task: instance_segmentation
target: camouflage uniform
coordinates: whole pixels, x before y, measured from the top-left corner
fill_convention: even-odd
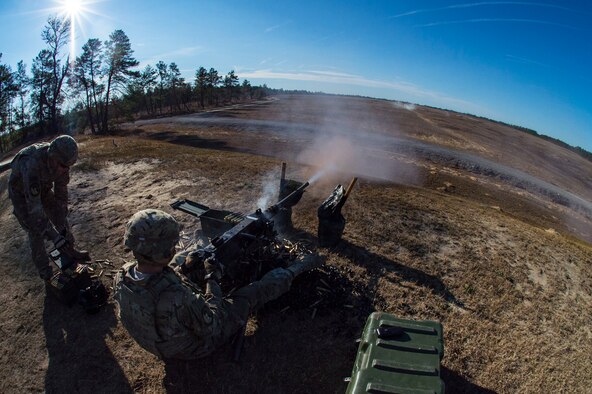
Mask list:
[[[215,280],[207,280],[205,294],[172,266],[188,257],[188,251],[173,256],[175,244],[179,241],[180,225],[170,214],[156,209],[147,209],[138,212],[128,221],[124,237],[124,244],[131,249],[144,270],[154,272],[150,274],[138,271],[139,262],[125,264],[114,279],[114,297],[118,305],[118,316],[129,334],[146,350],[164,359],[193,359],[206,356],[225,343],[245,325],[250,313],[269,301],[288,291],[294,277],[316,266],[316,260],[304,258],[286,269],[278,268],[269,272],[260,279],[238,290],[225,298]],[[205,276],[218,275],[214,258],[210,257],[204,261]]]
[[[114,281],[115,299],[119,305],[119,316],[124,326],[132,337],[146,350],[162,358],[181,359],[194,359],[208,355],[221,345],[227,342],[245,325],[251,311],[255,310],[267,302],[278,297],[289,290],[294,275],[291,271],[279,268],[269,272],[263,278],[240,289],[227,298],[222,297],[219,287],[215,284],[209,285],[205,295],[189,280],[169,266],[165,267],[162,273],[138,277],[136,269],[137,263],[127,263],[116,276]]]
[[[12,170],[9,181],[9,197],[13,204],[13,212],[22,227],[27,231],[33,260],[42,278],[48,279],[52,272],[46,252],[44,243],[44,239],[53,240],[61,234],[67,234],[66,238],[72,245],[74,242],[67,219],[68,209],[68,193],[69,171],[61,173],[50,167],[48,159],[50,143],[38,143],[23,149],[16,155],[11,164]]]

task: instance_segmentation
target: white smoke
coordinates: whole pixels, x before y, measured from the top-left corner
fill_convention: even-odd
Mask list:
[[[277,198],[278,193],[279,189],[278,177],[276,172],[269,172],[263,177],[262,186],[262,193],[257,202],[257,207],[263,210],[269,207]]]
[[[416,105],[415,104],[403,102],[396,101],[392,103],[394,104],[392,105],[398,108],[404,109],[409,111],[413,111],[416,109]]]
[[[312,184],[316,182],[320,179],[329,174],[335,171],[336,171],[336,167],[334,163],[330,162],[324,166],[311,177],[308,181],[311,185]]]
[[[360,176],[367,179],[375,179],[405,183],[416,183],[418,179],[417,168],[408,164],[409,158],[405,158],[406,163],[401,159],[401,155],[397,153],[396,134],[398,129],[395,123],[385,123],[383,118],[378,117],[374,118],[373,114],[376,109],[371,102],[366,110],[358,110],[363,103],[357,101],[354,106],[348,102],[349,98],[340,98],[322,97],[316,103],[316,110],[322,110],[324,114],[324,120],[316,129],[312,139],[296,158],[297,162],[304,163],[316,167],[315,173],[310,177],[309,182],[333,183],[343,181],[352,176]],[[353,107],[357,112],[352,112]]]

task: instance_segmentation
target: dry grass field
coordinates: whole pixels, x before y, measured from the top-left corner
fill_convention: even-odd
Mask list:
[[[71,223],[79,244],[91,250],[94,261],[108,259],[115,267],[104,265],[103,282],[109,286],[114,270],[132,257],[121,245],[125,223],[136,210],[152,207],[168,211],[183,223],[187,236],[200,226],[196,220],[168,207],[176,199],[189,198],[209,206],[244,212],[254,211],[267,183],[278,184],[282,160],[288,163],[288,178],[304,181],[319,173],[323,176],[308,189],[292,215],[296,231],[289,236],[316,248],[317,208],[338,183],[347,184],[353,175],[360,178],[342,212],[348,221],[342,242],[334,249],[317,248],[328,259],[325,266],[298,279],[289,293],[258,312],[250,321],[240,363],[231,362],[231,346],[208,358],[190,363],[163,362],[141,349],[118,323],[112,300],[98,315],[86,315],[79,306],[65,307],[48,295],[32,264],[25,235],[12,215],[6,189],[9,172],[0,174],[0,219],[2,226],[0,277],[0,391],[4,393],[41,392],[143,393],[178,392],[229,393],[343,393],[354,362],[358,339],[368,313],[379,309],[403,318],[440,320],[444,326],[445,352],[441,373],[448,392],[586,393],[592,386],[592,163],[563,148],[511,128],[479,118],[429,108],[402,106],[388,101],[332,96],[285,96],[268,102],[211,113],[140,121],[124,125],[116,134],[106,137],[80,137],[80,160],[72,170],[70,188]],[[320,282],[331,291],[318,291]]]

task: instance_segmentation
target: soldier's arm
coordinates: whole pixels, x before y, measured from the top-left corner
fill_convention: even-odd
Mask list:
[[[59,234],[49,220],[45,213],[41,199],[41,184],[34,161],[28,158],[22,158],[19,162],[23,183],[23,191],[27,206],[28,215],[30,219],[30,223],[35,226],[35,230],[42,232],[47,239],[53,240],[57,238]]]
[[[197,337],[217,341],[213,338],[218,338],[225,335],[227,331],[231,333],[236,331],[242,322],[236,322],[237,318],[231,312],[231,311],[223,301],[221,297],[214,297],[218,302],[211,302],[215,299],[207,299],[201,294],[193,292],[187,292],[184,298],[183,307],[177,310],[177,316],[182,324],[190,330],[194,332]]]
[[[217,307],[213,307],[204,297],[202,294],[191,291],[186,291],[182,300],[182,304],[177,309],[176,313],[179,320],[187,329],[193,332],[196,336],[204,338],[211,337],[222,324],[222,319]]]
[[[54,182],[54,194],[56,206],[60,216],[64,218],[68,215],[68,188],[67,186],[70,180],[69,171]]]
[[[223,294],[222,296],[222,291],[218,283],[214,280],[209,279],[211,280],[207,280],[206,285],[206,300],[210,303],[219,303],[219,300],[222,300]]]

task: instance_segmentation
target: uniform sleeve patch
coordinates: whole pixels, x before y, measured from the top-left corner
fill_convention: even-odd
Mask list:
[[[29,188],[29,192],[31,196],[36,197],[40,194],[40,188],[38,183],[32,183]]]
[[[212,319],[213,320],[211,311],[207,310],[207,308],[203,308],[202,312],[204,324],[210,325],[212,323]]]

